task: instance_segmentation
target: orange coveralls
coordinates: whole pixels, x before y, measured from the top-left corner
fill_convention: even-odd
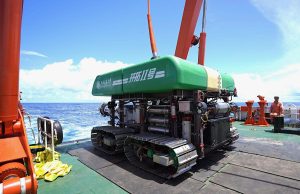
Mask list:
[[[269,112],[273,113],[277,113],[277,116],[280,116],[283,112],[282,103],[278,102],[278,103],[273,102],[271,105],[271,111]]]

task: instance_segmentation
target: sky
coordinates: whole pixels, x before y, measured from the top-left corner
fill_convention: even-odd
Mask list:
[[[103,98],[91,96],[92,83],[97,75],[126,66],[143,62],[150,59],[151,53],[147,24],[147,0],[131,1],[117,0],[111,1],[85,0],[43,0],[24,0],[21,45],[21,59],[20,86],[23,102],[97,102]],[[265,96],[268,101],[272,100],[274,95],[279,95],[282,101],[300,102],[300,0],[216,0],[208,0],[206,29],[207,35],[206,60],[204,64],[221,72],[231,73],[234,77],[239,96],[235,101],[257,100],[257,94]],[[151,0],[151,14],[159,56],[174,55],[185,0]],[[197,62],[197,47],[191,47],[189,54],[188,61]],[[201,27],[201,17],[194,34],[199,34]]]

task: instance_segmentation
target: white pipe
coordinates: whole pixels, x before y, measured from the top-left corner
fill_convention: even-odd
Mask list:
[[[51,121],[51,133],[52,147],[52,158],[54,162],[54,139],[53,130],[54,130],[53,127],[54,129],[53,124],[54,121]]]
[[[44,120],[44,131],[45,145],[46,150],[47,148],[47,137],[46,124],[46,120]]]

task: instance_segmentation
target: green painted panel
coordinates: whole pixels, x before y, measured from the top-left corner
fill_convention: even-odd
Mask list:
[[[206,67],[172,56],[167,56],[145,62],[140,64],[134,65],[112,72],[97,76],[95,80],[92,92],[93,96],[108,96],[117,94],[134,93],[142,93],[165,92],[171,91],[176,89],[191,90],[207,90],[208,86],[213,91],[220,89],[217,85],[212,88],[212,84],[219,74],[220,73],[212,73],[212,70],[208,71]],[[234,88],[234,82],[231,76],[226,74],[222,74],[222,80],[223,88],[226,88],[232,92]]]
[[[95,96],[108,96],[117,94],[121,94],[123,93],[122,84],[122,69],[120,69],[115,71],[101,75],[98,75],[95,80],[93,86],[92,94]]]
[[[207,75],[205,69],[199,66],[189,62],[172,56],[168,56],[153,60],[140,64],[124,68],[123,71],[123,93],[133,93],[140,92],[144,93],[157,92],[166,92],[171,91],[175,89],[187,89],[185,90],[201,89],[205,90],[207,87]]]
[[[73,166],[69,174],[63,177],[59,177],[53,182],[47,182],[42,179],[38,181],[38,193],[45,194],[86,194],[91,193],[96,194],[96,193],[119,194],[124,194],[128,193],[117,185],[112,182],[108,180],[104,177],[86,166],[76,159],[77,158],[65,153],[61,153],[61,158],[62,162]],[[79,145],[81,144],[76,144]]]
[[[231,75],[224,73],[221,74],[222,80],[222,88],[224,88],[231,92],[233,92],[235,87],[235,83],[233,77]]]
[[[237,128],[241,138],[249,138],[253,137],[254,138],[258,138],[257,141],[260,139],[268,140],[269,139],[280,142],[287,142],[291,143],[292,142],[296,143],[300,143],[300,139],[298,135],[296,135],[285,133],[275,133],[271,132],[275,126],[271,125],[267,127],[254,126],[244,125],[243,122],[237,121],[235,122],[233,122],[233,126]],[[292,128],[286,127],[285,128],[285,129],[290,130],[292,130]]]

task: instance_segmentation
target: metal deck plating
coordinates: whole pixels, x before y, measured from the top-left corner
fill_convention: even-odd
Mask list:
[[[204,160],[199,160],[192,170],[174,179],[168,180],[147,172],[130,164],[130,163],[123,154],[112,156],[95,149],[90,141],[82,143],[65,145],[58,148],[60,152],[64,152],[62,160],[73,165],[73,168],[70,174],[51,183],[47,183],[43,181],[39,181],[39,193],[123,193],[127,192],[132,193],[300,193],[300,140],[299,135],[281,134],[275,134],[271,132],[272,127],[252,127],[241,125],[240,121],[233,124],[238,128],[241,136],[239,140],[232,146],[230,150],[219,150],[214,154],[208,155]]]

